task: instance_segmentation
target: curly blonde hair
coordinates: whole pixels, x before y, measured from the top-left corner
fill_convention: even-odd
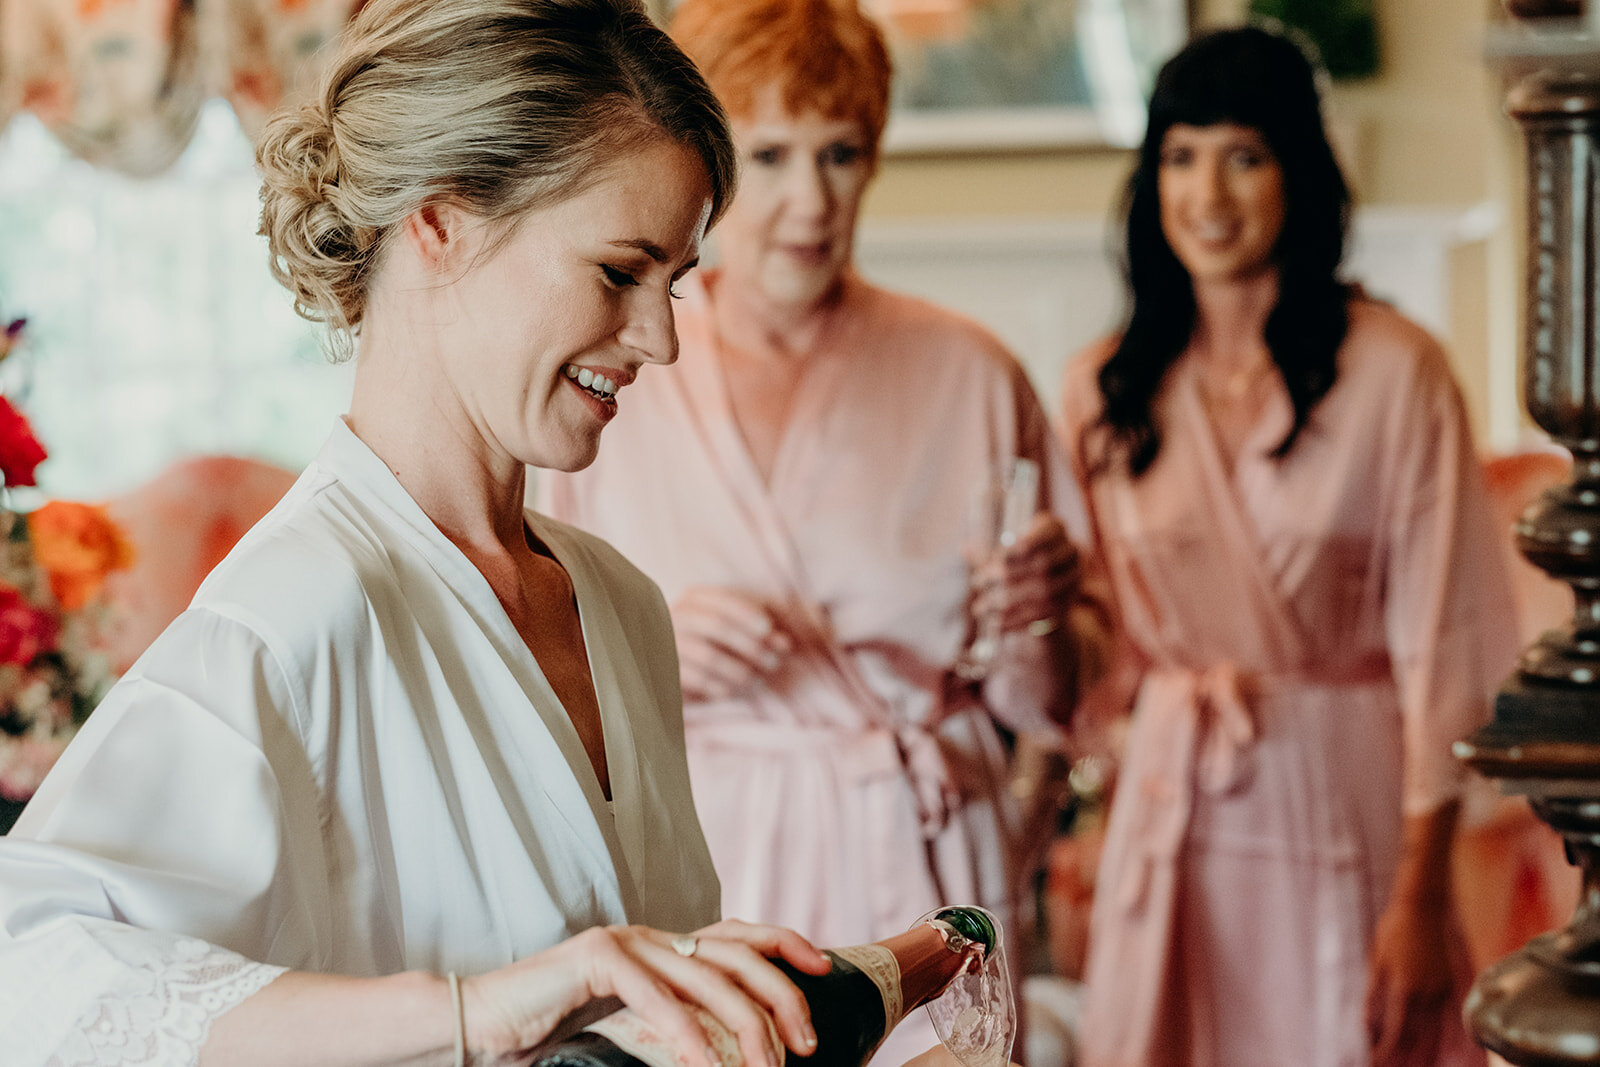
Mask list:
[[[292,292],[300,315],[329,325],[334,358],[349,356],[366,309],[369,282],[394,225],[428,202],[453,201],[491,222],[508,223],[527,210],[555,203],[585,190],[644,143],[666,136],[702,158],[712,187],[714,220],[734,193],[736,163],[724,112],[696,68],[635,0],[370,0],[342,35],[312,101],[278,112],[266,125],[256,151],[262,176],[260,233],[268,239],[272,274]]]

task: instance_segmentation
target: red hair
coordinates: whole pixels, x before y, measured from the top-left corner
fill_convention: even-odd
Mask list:
[[[881,28],[860,10],[855,0],[684,0],[673,16],[670,32],[697,65],[731,117],[751,118],[765,89],[776,87],[781,105],[792,115],[816,113],[828,118],[860,121],[875,154],[888,115],[891,63]]]

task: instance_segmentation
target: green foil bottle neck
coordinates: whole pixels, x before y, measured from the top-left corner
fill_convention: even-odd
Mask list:
[[[939,910],[931,918],[947,923],[965,938],[981,943],[985,947],[986,953],[993,953],[998,945],[998,932],[989,916],[981,910],[973,907],[954,906]]]

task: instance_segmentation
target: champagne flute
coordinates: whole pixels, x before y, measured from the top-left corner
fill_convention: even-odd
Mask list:
[[[966,1067],[1003,1067],[1010,1062],[1016,1027],[1016,1002],[1011,987],[1011,976],[1005,948],[1004,932],[999,919],[981,907],[967,905],[954,914],[955,909],[945,908],[927,914],[918,924],[945,918],[961,923],[958,932],[969,935],[980,933],[978,943],[985,948],[975,966],[965,966],[940,995],[926,1003],[926,1012],[940,1041]]]
[[[1034,460],[1016,457],[1001,462],[993,473],[974,493],[968,516],[966,550],[969,562],[969,579],[975,604],[979,591],[996,577],[1003,555],[1023,534],[1038,508],[1039,466]],[[976,612],[971,622],[971,635],[953,667],[957,676],[972,682],[986,678],[1000,646],[1002,621],[1000,606],[994,605]]]

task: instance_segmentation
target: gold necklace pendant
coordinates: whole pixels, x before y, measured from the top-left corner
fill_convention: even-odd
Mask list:
[[[1238,371],[1229,376],[1226,386],[1227,391],[1230,396],[1237,399],[1244,396],[1257,384],[1266,377],[1273,365],[1269,362]]]
[[[1270,360],[1264,360],[1248,367],[1223,374],[1202,373],[1202,386],[1205,393],[1214,398],[1230,402],[1240,401],[1276,369],[1276,365]]]

